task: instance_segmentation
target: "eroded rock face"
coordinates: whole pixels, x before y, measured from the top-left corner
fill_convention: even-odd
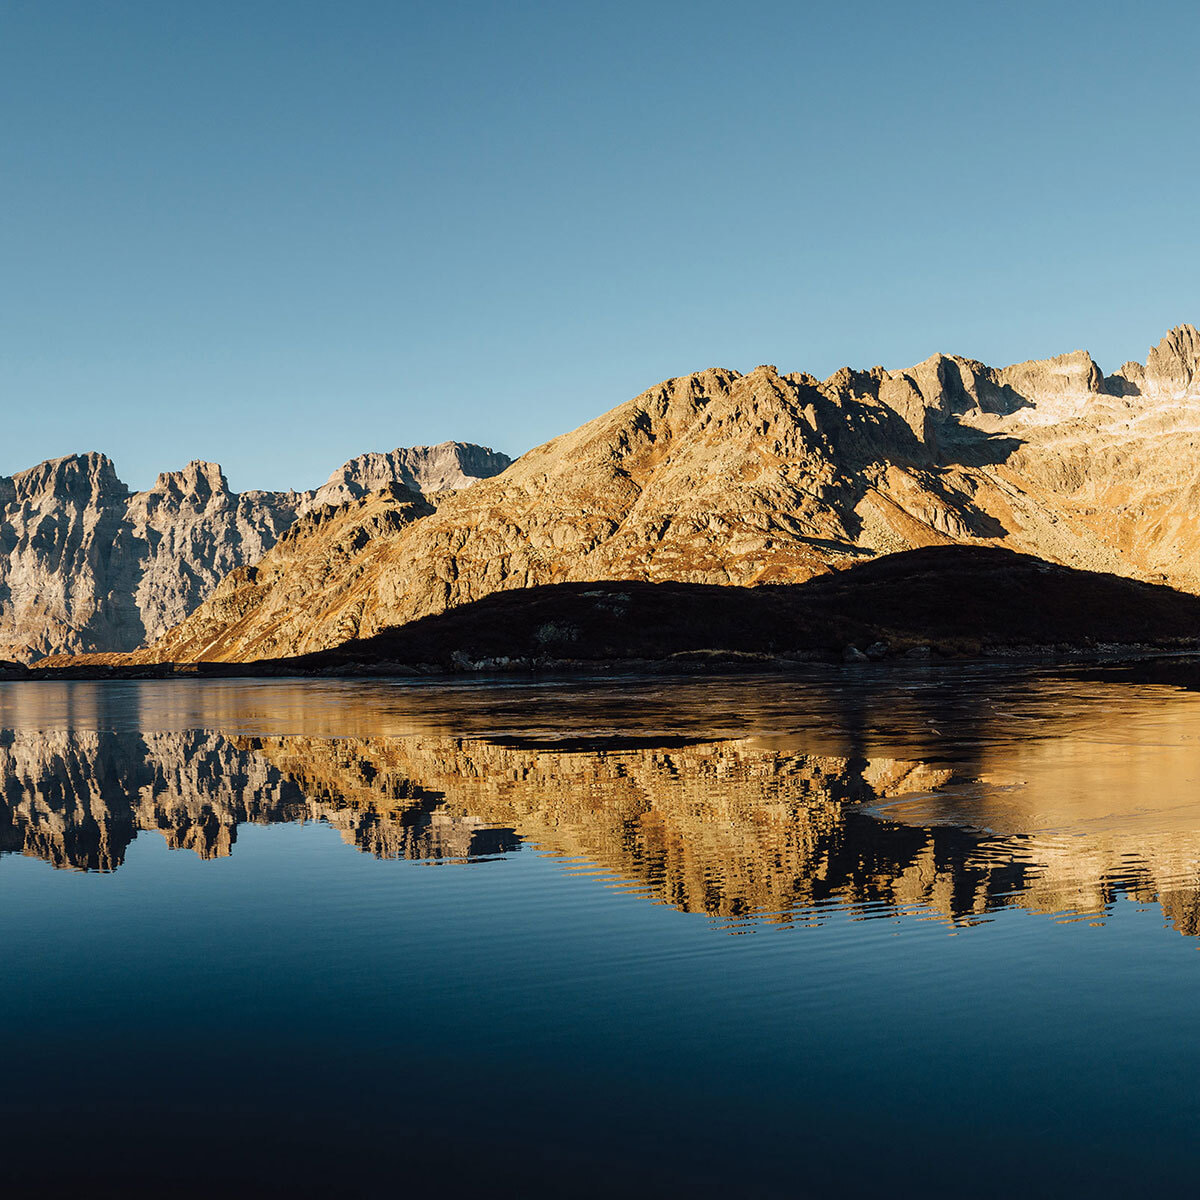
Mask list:
[[[439,505],[437,511],[369,541],[334,568],[319,540],[309,553],[301,539],[264,557],[252,587],[233,579],[146,655],[152,659],[242,661],[318,650],[503,590],[558,582],[638,579],[745,585],[798,581],[868,556],[951,542],[1004,546],[1072,566],[1161,581],[1200,592],[1200,390],[1193,388],[1200,336],[1187,325],[1167,335],[1143,371],[1129,364],[1108,380],[1084,351],[997,370],[972,360],[939,354],[905,371],[840,371],[825,381],[763,365],[747,375],[719,368],[667,381],[589,423],[525,454],[506,471]]]
[[[1145,369],[1145,384],[1148,391],[1161,396],[1176,397],[1200,392],[1200,332],[1190,325],[1184,325],[1171,331],[1149,353]]]
[[[343,503],[359,498],[398,482],[413,491],[434,495],[467,487],[478,479],[494,476],[509,466],[512,460],[506,455],[481,446],[458,442],[450,442],[430,447],[399,448],[387,453],[371,452],[352,459],[339,468],[313,495],[306,507]]]
[[[477,471],[497,472],[509,459],[484,448],[457,442],[364,456],[344,465],[324,487],[310,492],[231,491],[219,465],[196,461],[179,471],[162,473],[149,491],[132,492],[118,479],[111,461],[100,453],[66,456],[0,480],[0,658],[28,661],[56,653],[130,650],[154,640],[186,618],[234,568],[257,561],[301,515],[318,512],[339,495],[357,498],[399,482],[416,488],[402,504],[422,505],[420,491],[438,492],[468,485]]]

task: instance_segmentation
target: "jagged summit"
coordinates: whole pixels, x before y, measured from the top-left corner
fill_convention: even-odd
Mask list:
[[[1144,371],[1146,387],[1155,393],[1175,396],[1200,390],[1200,333],[1189,323],[1171,330],[1149,353]]]
[[[106,455],[94,451],[51,459],[13,475],[10,481],[16,501],[20,503],[34,503],[47,500],[80,501],[94,497],[109,498],[123,498],[129,494],[128,488],[117,477],[114,465]]]
[[[190,618],[146,653],[157,660],[246,660],[322,649],[507,589],[559,582],[632,579],[748,585],[796,581],[879,554],[948,543],[1006,546],[1061,563],[1200,590],[1200,461],[1195,412],[1187,403],[1163,405],[1160,397],[1189,398],[1195,333],[1182,326],[1151,353],[1145,395],[1128,367],[1113,386],[1084,350],[996,369],[967,358],[938,354],[907,370],[840,370],[824,381],[763,365],[745,375],[721,367],[667,380],[576,429],[528,452],[508,469],[418,517],[409,512],[384,531],[376,500],[368,518],[381,533],[363,538],[356,532],[369,515],[346,505],[342,541],[290,539],[285,560],[272,550],[251,576],[230,577]]]
[[[199,460],[191,460],[182,470],[161,472],[150,492],[159,493],[177,499],[188,497],[203,499],[218,497],[224,498],[233,496],[220,464]]]
[[[312,504],[338,504],[361,497],[392,482],[400,483],[419,492],[430,494],[462,489],[476,481],[499,473],[512,463],[509,457],[490,448],[461,442],[446,442],[435,445],[399,448],[387,453],[371,452],[353,458],[332,473],[326,483],[314,492]]]

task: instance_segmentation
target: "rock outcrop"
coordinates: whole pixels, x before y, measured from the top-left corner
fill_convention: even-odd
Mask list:
[[[751,585],[799,581],[877,554],[950,543],[1005,546],[1062,564],[1200,590],[1200,391],[1196,387],[1200,335],[1186,325],[1165,337],[1142,372],[1129,365],[1107,380],[1089,354],[1079,352],[997,370],[972,360],[939,354],[906,371],[843,369],[824,381],[763,366],[747,374],[717,368],[666,381],[589,423],[527,453],[507,470],[438,506],[438,510],[366,542],[335,569],[316,569],[301,588],[291,579],[309,553],[299,538],[287,546],[287,567],[267,553],[253,581],[230,577],[196,613],[142,656],[154,660],[244,661],[320,650],[505,590],[568,581],[639,580]],[[311,555],[324,564],[327,547],[314,540]]]
[[[435,496],[467,487],[478,479],[494,476],[508,467],[512,460],[506,455],[478,445],[456,442],[449,442],[430,447],[399,448],[388,453],[371,452],[350,460],[331,475],[306,504],[306,508],[355,500],[398,482],[413,491]]]
[[[1175,328],[1163,338],[1158,345],[1150,350],[1144,372],[1145,386],[1150,393],[1173,398],[1200,393],[1200,332],[1190,325]]]
[[[321,488],[311,492],[231,491],[218,464],[194,461],[179,471],[162,473],[149,491],[132,492],[118,479],[111,460],[99,453],[66,456],[0,480],[0,658],[30,661],[56,653],[133,650],[179,624],[236,567],[257,561],[301,515],[314,516],[336,503],[400,484],[405,498],[398,503],[433,510],[418,494],[465,487],[480,473],[496,473],[509,463],[507,457],[478,446],[448,443],[363,456],[346,464]]]

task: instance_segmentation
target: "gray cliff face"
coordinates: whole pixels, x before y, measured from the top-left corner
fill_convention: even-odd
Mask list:
[[[7,501],[0,517],[0,639],[5,657],[29,660],[62,648],[81,648],[93,639],[111,640],[140,626],[132,597],[133,546],[123,518],[131,497],[106,456],[92,453],[51,460],[13,476],[4,489]]]
[[[429,494],[461,490],[481,478],[489,478],[505,470],[512,462],[508,456],[485,447],[458,442],[449,442],[429,447],[399,448],[388,453],[370,452],[352,459],[332,474],[324,485],[314,493],[309,507],[331,504],[341,504],[382,488],[393,482],[400,483],[413,490]]]
[[[1200,332],[1190,325],[1184,325],[1171,330],[1149,353],[1144,373],[1146,387],[1150,394],[1167,396],[1193,393],[1200,389]]]
[[[231,491],[219,464],[195,461],[178,471],[162,473],[147,492],[129,492],[107,457],[95,452],[53,459],[0,481],[0,658],[32,661],[52,654],[132,650],[159,637],[193,611],[234,567],[255,563],[301,515],[320,505],[363,496],[397,481],[426,492],[465,487],[485,472],[494,474],[509,464],[506,456],[473,445],[450,443],[363,456],[342,466],[321,489],[305,492]]]
[[[143,568],[133,588],[133,599],[143,625],[142,640],[152,640],[183,619],[233,567],[258,560],[294,521],[306,494],[255,491],[233,494],[218,464],[191,462],[182,471],[161,473],[151,490],[132,495],[124,516]]]

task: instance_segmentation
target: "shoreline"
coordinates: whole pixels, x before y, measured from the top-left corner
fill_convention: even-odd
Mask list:
[[[823,668],[852,673],[868,668],[893,670],[991,664],[1109,666],[1167,660],[1176,661],[1200,657],[1200,638],[1186,643],[1019,644],[989,646],[970,653],[934,643],[897,653],[868,654],[851,646],[842,651],[765,654],[730,651],[686,651],[659,657],[597,659],[549,657],[468,659],[461,655],[453,663],[379,661],[308,662],[303,658],[240,663],[224,662],[52,665],[6,663],[0,666],[0,682],[129,681],[164,679],[263,679],[397,678],[409,681],[501,677],[516,678],[645,675],[681,676],[715,674],[772,675]]]

